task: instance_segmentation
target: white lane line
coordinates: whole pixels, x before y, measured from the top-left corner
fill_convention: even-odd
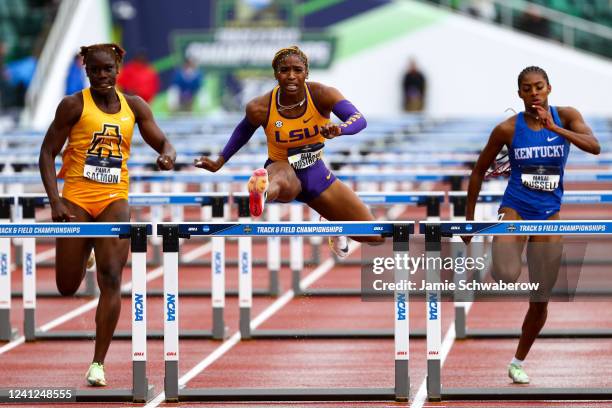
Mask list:
[[[39,327],[39,331],[46,332],[74,318],[91,310],[97,306],[98,302],[98,297],[77,308]],[[184,261],[189,262],[210,251],[211,247],[211,243],[207,243],[185,254],[183,258]],[[26,341],[23,335],[0,347],[0,355],[14,348]],[[163,266],[161,266],[156,268],[147,274],[147,283],[163,275]],[[121,286],[121,291],[131,290],[132,282],[130,281]]]
[[[441,346],[440,367],[442,368],[445,361],[448,355],[456,337],[455,325],[453,321],[449,327],[446,333]],[[427,386],[426,382],[427,378],[426,376],[419,388],[417,393],[412,403],[411,408],[422,408],[427,398]],[[465,316],[467,317],[469,311],[472,305],[472,302],[464,302],[465,306]]]
[[[178,380],[179,388],[184,388],[188,381],[192,379],[234,347],[241,339],[239,330],[233,334],[228,340],[224,341],[221,345]],[[293,290],[288,290],[272,304],[262,311],[259,315],[252,319],[250,325],[251,329],[255,329],[259,326],[288,303],[294,296]],[[302,290],[306,289],[317,280],[325,275],[335,264],[333,259],[329,258],[309,274],[300,281],[299,285]],[[163,392],[152,399],[144,408],[154,408],[165,401],[165,393]],[[404,211],[405,205],[395,205],[390,209],[389,214],[396,218]],[[362,245],[357,242],[351,242],[349,249],[349,255]]]

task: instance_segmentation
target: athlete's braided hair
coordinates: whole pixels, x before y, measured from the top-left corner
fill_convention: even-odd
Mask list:
[[[104,43],[102,44],[96,44],[88,46],[81,46],[79,54],[83,57],[83,61],[84,65],[87,65],[88,56],[97,51],[103,51],[108,53],[112,55],[116,61],[117,65],[120,65],[126,52],[123,48],[118,45],[114,43]]]
[[[527,67],[521,71],[518,77],[518,87],[520,88],[522,80],[523,80],[524,76],[530,73],[537,73],[543,76],[546,81],[546,82],[549,86],[550,84],[547,73],[546,74],[545,70],[537,66],[529,66]]]
[[[291,55],[295,55],[301,59],[305,66],[306,71],[308,74],[308,58],[304,52],[298,48],[300,47],[294,45],[289,47],[283,48],[277,51],[272,61],[272,65],[274,72],[278,71],[279,64],[287,57]]]

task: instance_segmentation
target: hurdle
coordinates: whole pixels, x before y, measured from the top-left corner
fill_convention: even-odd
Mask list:
[[[455,327],[457,339],[474,338],[518,338],[521,330],[515,329],[468,329],[465,305],[463,301],[455,302]],[[544,338],[607,338],[612,337],[612,329],[581,328],[569,329],[554,329],[544,328],[538,336]],[[563,204],[612,204],[612,191],[589,191],[575,190],[565,192],[563,198]],[[454,204],[452,210],[452,216],[457,220],[465,216],[466,192],[449,192],[449,201]],[[500,202],[503,196],[503,192],[491,192],[483,191],[478,198],[478,203],[495,203]],[[609,296],[611,291],[604,289],[596,289],[582,290],[578,287],[574,294],[592,296]],[[596,260],[585,264],[601,264],[606,260]],[[459,238],[455,235],[453,239],[460,243]],[[516,295],[525,295],[525,292],[517,292]],[[474,239],[482,238],[475,235]]]
[[[440,215],[440,206],[445,200],[446,193],[442,191],[406,191],[404,192],[357,192],[358,197],[368,206],[414,205],[426,207],[426,214],[427,220],[432,221],[439,219]],[[292,286],[295,294],[306,296],[361,296],[361,289],[345,288],[314,288],[303,290],[299,287],[300,275],[300,270],[292,275]],[[342,260],[337,260],[338,265],[360,265],[360,261]],[[388,335],[393,335],[390,331]]]
[[[11,299],[11,252],[10,237],[0,238],[0,341],[10,341],[17,336],[17,330],[12,328],[10,319]],[[0,224],[9,224],[11,216],[11,208],[14,202],[14,198],[7,196],[0,196]]]
[[[164,307],[164,321],[165,395],[167,401],[233,401],[312,400],[322,401],[335,400],[392,400],[407,401],[410,387],[408,368],[409,361],[408,346],[408,291],[396,291],[394,304],[395,326],[395,388],[331,388],[291,389],[241,388],[179,389],[178,378],[179,349],[178,344],[179,309],[178,300],[178,239],[196,236],[231,237],[239,237],[240,258],[240,328],[241,338],[256,338],[256,330],[251,330],[250,315],[252,300],[250,290],[252,281],[251,254],[251,239],[256,236],[287,236],[291,237],[316,235],[329,236],[341,234],[352,236],[393,236],[393,253],[404,255],[408,253],[409,236],[414,230],[413,223],[371,222],[340,222],[336,223],[250,223],[164,224],[158,225],[158,234],[163,235],[164,259],[164,288],[166,295],[166,307]],[[395,282],[407,279],[408,270],[395,269]]]
[[[428,291],[426,304],[427,312],[427,396],[430,401],[451,400],[530,400],[535,399],[558,400],[589,400],[612,399],[612,388],[537,387],[503,388],[488,387],[482,388],[446,388],[441,386],[441,368],[440,355],[442,346],[441,341],[441,306],[440,293],[436,291]],[[612,234],[612,221],[518,221],[474,222],[470,221],[456,222],[427,223],[420,223],[420,233],[425,235],[428,256],[440,256],[441,238],[465,235],[477,236],[482,235],[577,235]],[[427,282],[440,282],[440,270],[433,266],[427,270]],[[436,311],[434,318],[429,314],[432,310]]]
[[[151,224],[111,223],[26,223],[18,224],[2,223],[0,227],[0,239],[21,237],[24,241],[23,283],[24,289],[23,302],[25,311],[24,328],[25,341],[31,341],[42,338],[49,339],[71,339],[80,337],[81,333],[73,332],[54,333],[37,331],[35,325],[36,293],[35,288],[36,265],[32,256],[35,249],[35,237],[117,237],[131,240],[133,286],[132,284],[132,329],[128,336],[132,341],[132,355],[133,385],[132,389],[112,389],[106,390],[94,389],[76,390],[76,401],[84,402],[95,401],[122,401],[145,402],[149,399],[153,389],[148,383],[146,375],[146,364],[147,360],[146,347],[147,332],[146,321],[146,260],[147,238],[152,232]],[[93,338],[93,332],[88,337]]]

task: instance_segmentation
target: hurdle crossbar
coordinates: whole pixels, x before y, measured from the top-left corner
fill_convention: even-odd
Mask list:
[[[612,388],[570,388],[540,387],[536,388],[524,387],[518,388],[498,387],[470,388],[456,388],[442,387],[440,356],[442,346],[441,341],[441,303],[439,291],[428,291],[426,304],[428,320],[427,325],[427,393],[429,401],[452,400],[523,400],[527,399],[570,400],[612,399]],[[426,248],[430,256],[440,256],[442,237],[450,237],[458,235],[579,235],[612,234],[612,221],[554,221],[514,221],[480,222],[465,221],[461,222],[426,222],[419,225],[421,234],[425,234]],[[440,270],[434,265],[427,272],[427,282],[440,282]],[[435,309],[435,315],[430,314]]]
[[[251,327],[250,315],[252,300],[250,291],[252,279],[251,256],[251,238],[257,236],[283,236],[292,237],[318,235],[323,236],[343,235],[354,236],[393,236],[393,251],[400,254],[408,253],[409,234],[415,229],[413,223],[369,222],[299,223],[219,223],[197,224],[166,224],[158,225],[158,232],[164,236],[164,284],[166,296],[164,315],[165,395],[168,401],[198,400],[204,401],[277,400],[362,400],[366,399],[379,400],[395,399],[406,402],[409,396],[408,353],[408,290],[395,292],[394,312],[395,316],[395,388],[269,389],[230,388],[217,389],[179,389],[178,378],[178,362],[179,358],[178,337],[179,318],[178,271],[178,239],[201,235],[217,237],[239,237],[240,256],[241,262],[239,284],[240,324],[241,338],[257,338],[257,331]],[[407,271],[396,269],[396,282],[406,278]]]

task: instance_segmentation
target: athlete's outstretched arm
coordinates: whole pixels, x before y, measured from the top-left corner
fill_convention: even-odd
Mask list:
[[[311,83],[313,94],[316,99],[317,103],[325,113],[333,112],[343,122],[339,124],[329,123],[322,127],[321,131],[321,135],[329,139],[342,135],[350,135],[358,133],[367,126],[367,122],[365,118],[352,103],[347,100],[336,88],[330,87],[317,83]]]
[[[53,221],[68,221],[74,217],[60,199],[57,182],[55,163],[55,158],[60,152],[70,133],[71,128],[77,123],[81,115],[83,106],[77,96],[73,95],[64,98],[59,104],[53,121],[49,127],[43,141],[40,152],[39,159],[39,167],[43,184],[51,205]]]
[[[134,112],[136,123],[137,123],[141,134],[145,142],[153,148],[159,155],[157,159],[157,164],[161,170],[171,170],[174,166],[176,158],[176,152],[175,150],[155,121],[151,110],[147,103],[139,96],[131,96],[129,102],[130,106]]]
[[[560,113],[562,112],[569,129],[566,129],[555,124],[550,112],[540,106],[534,106],[538,113],[538,118],[542,123],[544,127],[560,135],[582,150],[592,154],[598,155],[601,149],[598,141],[590,128],[585,122],[579,111],[571,107],[567,107],[559,108]]]
[[[216,160],[212,160],[206,155],[194,160],[194,166],[213,172],[217,171],[241,148],[248,142],[259,126],[265,126],[265,122],[267,117],[269,94],[256,98],[249,102],[246,107],[246,114],[242,121],[235,128],[229,140]]]
[[[494,161],[497,155],[505,145],[509,145],[508,140],[508,134],[512,135],[511,130],[506,122],[496,126],[492,132],[486,145],[480,154],[476,163],[471,173],[469,181],[466,208],[466,220],[473,220],[474,216],[475,208],[485,174],[487,170]]]

